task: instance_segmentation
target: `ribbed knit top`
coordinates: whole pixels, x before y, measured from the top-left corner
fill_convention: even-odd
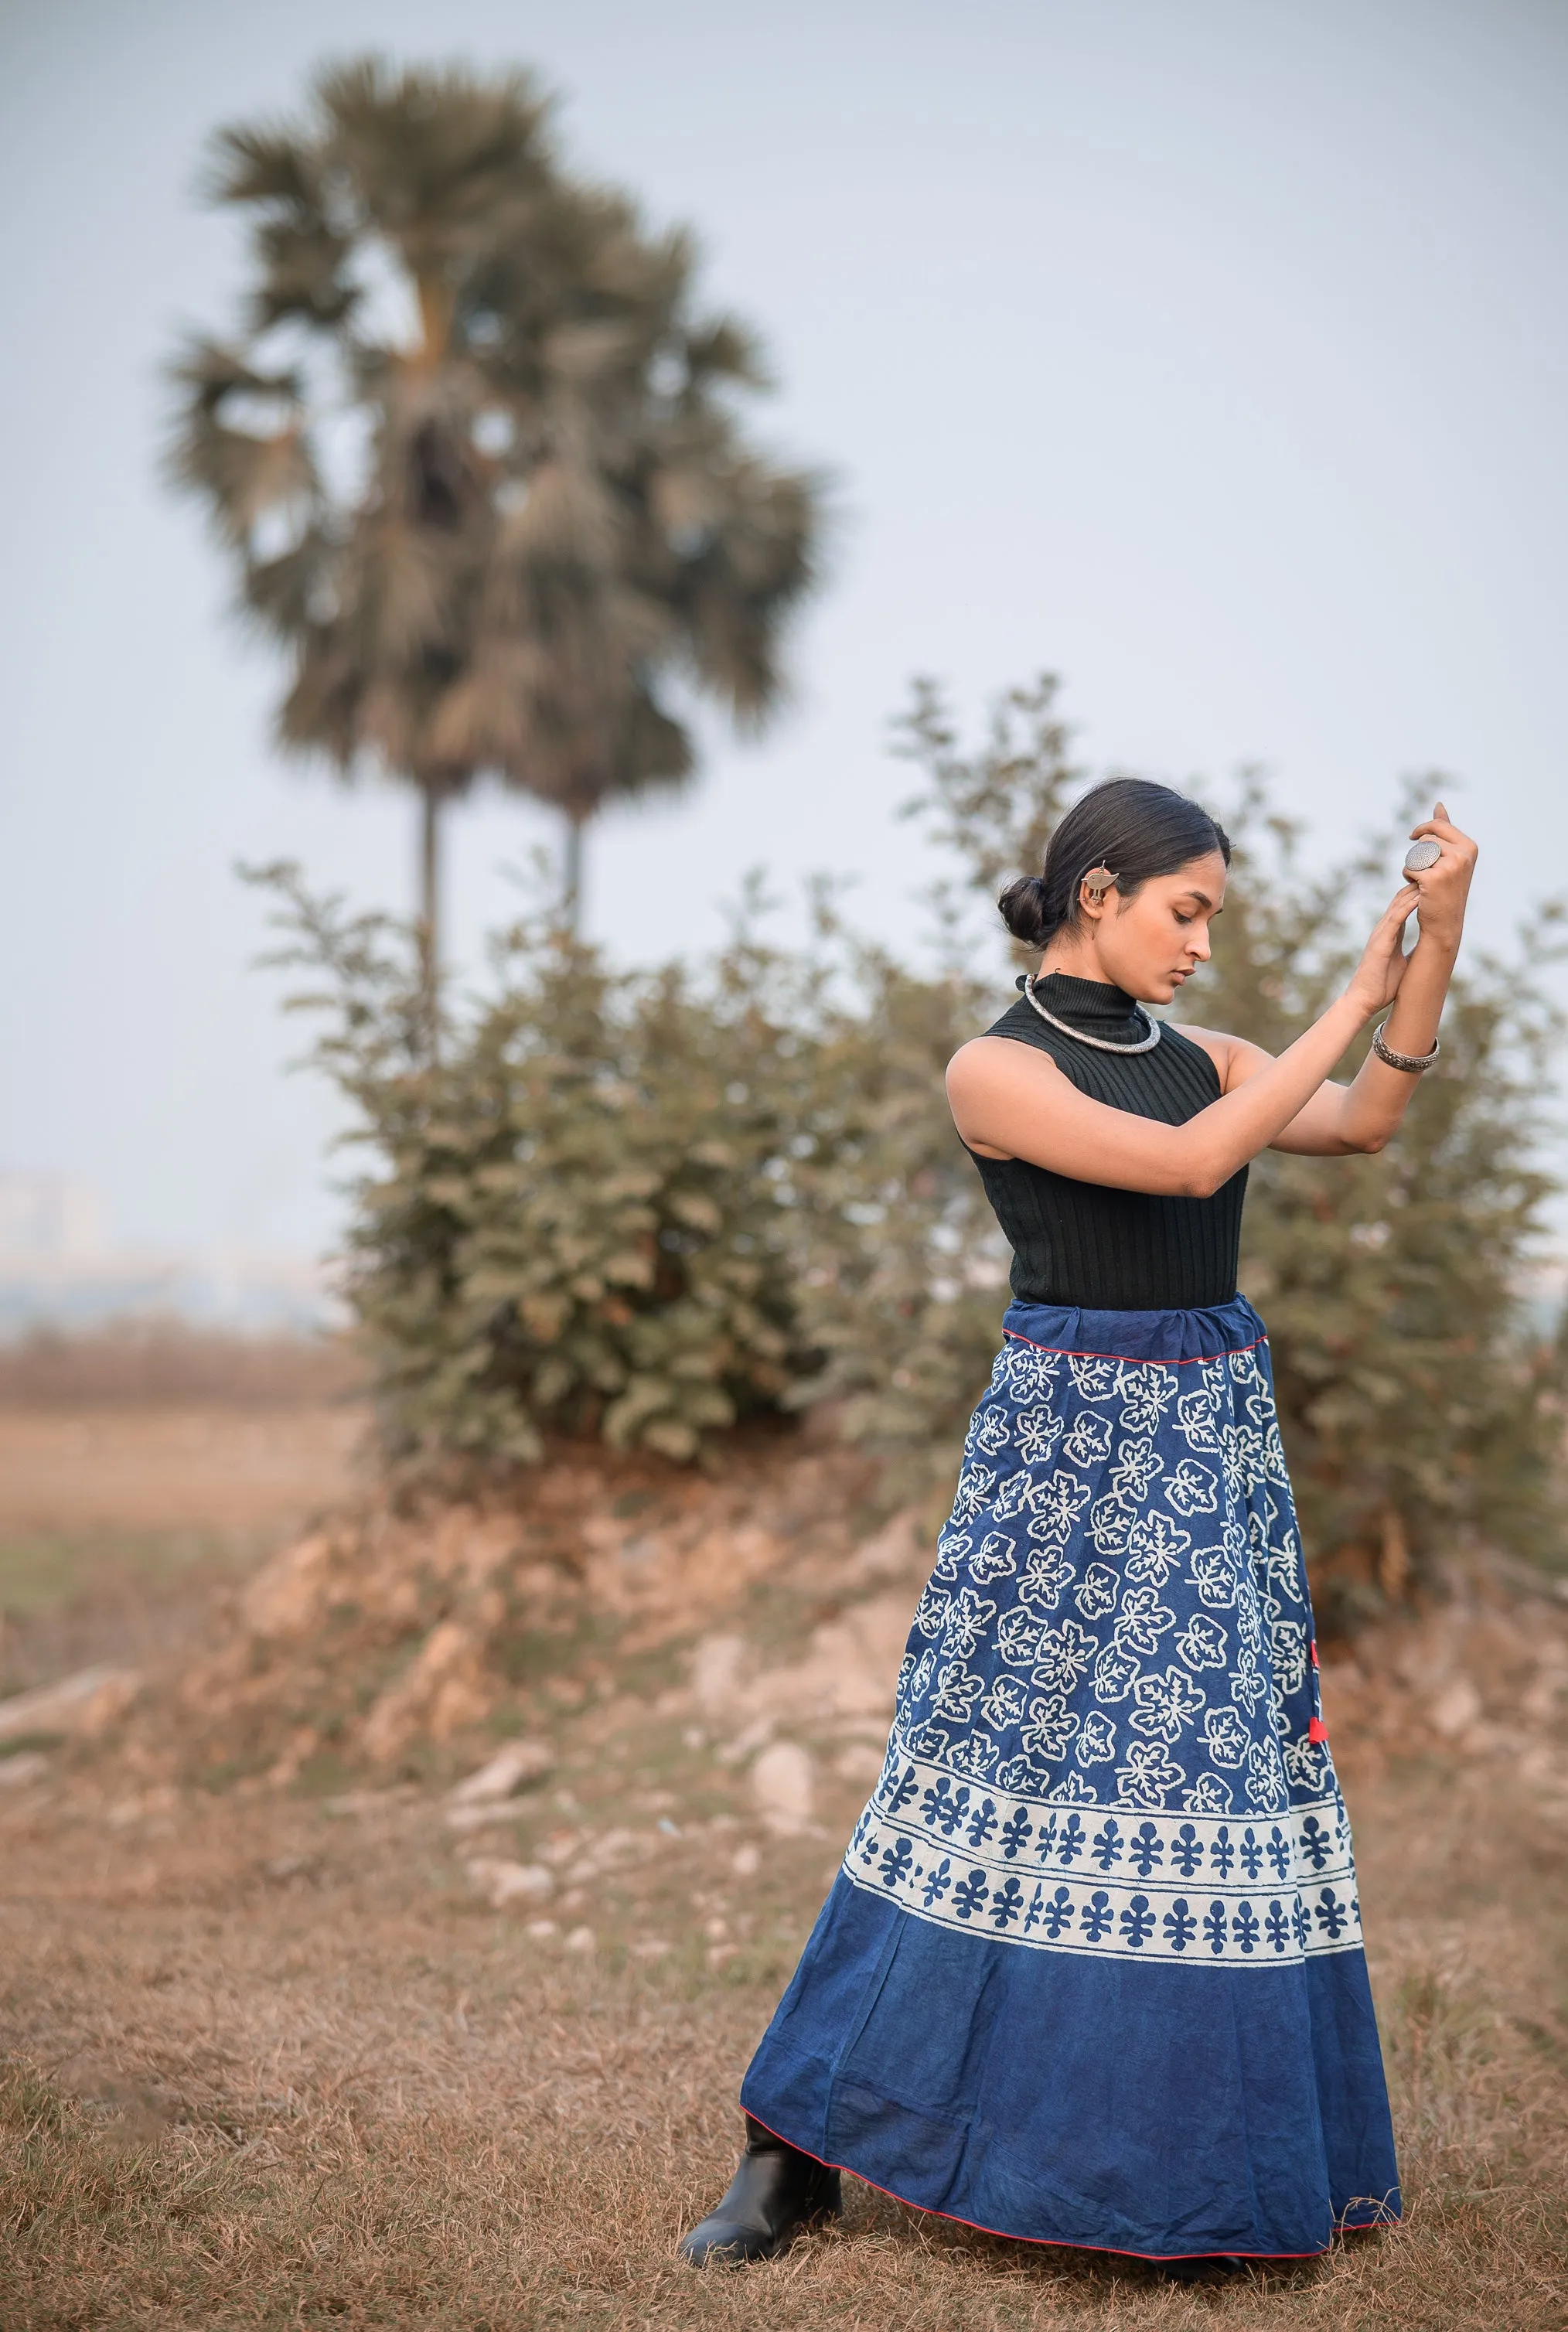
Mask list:
[[[1226,1303],[1235,1296],[1246,1166],[1206,1199],[1147,1194],[1069,1178],[1021,1160],[996,1161],[971,1153],[1014,1257],[1009,1283],[1018,1301],[1110,1309],[1197,1308]],[[1046,1050],[1077,1089],[1102,1104],[1168,1124],[1182,1124],[1220,1096],[1219,1075],[1207,1052],[1166,1023],[1152,1050],[1123,1056],[1098,1049],[1053,1028],[1022,995],[987,1032]],[[1056,1018],[1116,1045],[1135,1042],[1147,1031],[1132,999],[1117,987],[1056,973],[1036,982],[1040,999]]]

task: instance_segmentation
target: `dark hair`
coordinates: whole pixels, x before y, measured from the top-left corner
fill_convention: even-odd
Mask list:
[[[1117,893],[1131,897],[1149,878],[1171,873],[1217,849],[1229,866],[1232,846],[1224,830],[1200,805],[1161,783],[1136,778],[1114,778],[1095,786],[1066,812],[1050,836],[1042,874],[1017,879],[1001,893],[998,904],[1011,933],[1031,949],[1043,949],[1062,927],[1077,924],[1082,877],[1102,865],[1115,874]]]

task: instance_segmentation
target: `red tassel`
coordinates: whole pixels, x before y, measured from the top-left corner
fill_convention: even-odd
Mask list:
[[[1326,1726],[1321,1718],[1315,1716],[1309,1720],[1308,1735],[1309,1741],[1315,1743],[1325,1742],[1328,1737]]]

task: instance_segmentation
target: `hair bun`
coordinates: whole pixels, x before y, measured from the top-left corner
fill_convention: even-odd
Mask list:
[[[1044,948],[1053,926],[1046,912],[1047,886],[1040,875],[1026,875],[1016,880],[1000,894],[998,904],[1008,928],[1019,941],[1031,948]]]

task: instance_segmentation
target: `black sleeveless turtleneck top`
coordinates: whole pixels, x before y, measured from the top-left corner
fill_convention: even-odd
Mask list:
[[[1110,1309],[1197,1308],[1220,1305],[1235,1296],[1246,1166],[1207,1199],[1145,1194],[1072,1179],[1021,1160],[992,1161],[970,1152],[1014,1256],[1010,1285],[1018,1301]],[[1171,1125],[1181,1124],[1219,1097],[1219,1071],[1202,1048],[1165,1023],[1159,1044],[1149,1051],[1121,1056],[1084,1044],[1054,1028],[1023,995],[987,1032],[1045,1050],[1079,1090],[1100,1103]],[[1114,1044],[1134,1042],[1146,1033],[1144,1020],[1121,989],[1058,973],[1037,981],[1040,999],[1058,1019]]]

